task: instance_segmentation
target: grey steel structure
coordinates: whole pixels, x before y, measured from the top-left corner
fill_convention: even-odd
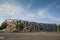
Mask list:
[[[48,32],[55,32],[56,30],[57,24],[53,24],[45,23],[40,23],[32,22],[21,20],[17,21],[17,22],[25,24],[24,25],[24,27],[29,27],[30,31],[34,30],[35,32],[39,32],[43,31]]]
[[[40,23],[32,22],[21,20],[11,19],[7,19],[10,20],[15,23],[20,24],[18,23],[23,23],[24,25],[24,27],[28,27],[31,32],[32,30],[36,32],[43,32],[41,31],[50,32],[55,32],[56,30],[55,29],[57,26],[57,24],[44,23]],[[7,21],[7,20],[6,19],[6,21]],[[10,24],[11,24],[11,23],[10,22]]]

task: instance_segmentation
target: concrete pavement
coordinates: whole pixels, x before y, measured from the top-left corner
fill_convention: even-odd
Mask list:
[[[60,32],[41,32],[39,33],[0,33],[0,40],[60,40]]]

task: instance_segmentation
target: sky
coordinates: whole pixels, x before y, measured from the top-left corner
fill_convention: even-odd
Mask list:
[[[15,19],[22,20],[35,22],[42,23],[53,23],[60,24],[60,0],[0,0],[0,25],[3,21],[4,23],[4,20],[9,19]]]

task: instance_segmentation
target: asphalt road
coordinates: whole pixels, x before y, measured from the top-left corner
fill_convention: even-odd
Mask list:
[[[0,40],[60,40],[60,32],[41,32],[39,33],[0,33]]]

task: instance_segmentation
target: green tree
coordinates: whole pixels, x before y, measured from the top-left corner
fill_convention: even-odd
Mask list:
[[[60,32],[60,25],[56,26],[58,27],[57,30],[58,28],[58,32]]]
[[[23,25],[25,24],[21,23],[16,25],[17,30],[22,31],[23,31],[24,26]]]
[[[0,30],[5,29],[7,27],[7,23],[2,23],[1,28],[0,26]]]
[[[1,26],[0,29],[1,31]]]
[[[55,26],[55,31],[58,32],[58,26]]]
[[[20,25],[20,29],[22,32],[24,27],[22,22]]]

